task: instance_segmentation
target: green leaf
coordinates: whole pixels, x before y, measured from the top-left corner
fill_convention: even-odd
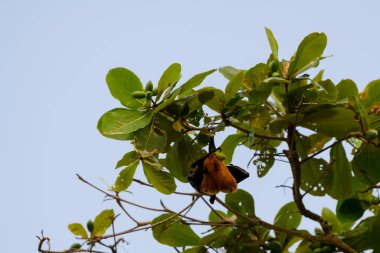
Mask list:
[[[303,240],[299,245],[296,250],[295,253],[313,253],[313,250],[309,248],[312,243],[306,240]]]
[[[332,108],[322,109],[308,115],[303,118],[300,124],[302,126],[330,137],[335,137],[339,138],[344,136],[350,132],[357,131],[359,130],[359,125],[355,118],[355,114],[353,111],[340,107],[334,107]]]
[[[117,139],[121,136],[124,136],[144,127],[149,124],[152,118],[153,114],[151,111],[137,111],[126,109],[121,108],[117,108],[107,112],[102,116],[101,120],[101,124],[98,124],[98,130],[105,136],[111,138]]]
[[[158,101],[162,94],[167,88],[171,87],[177,83],[181,76],[181,65],[177,63],[174,63],[171,65],[165,70],[158,83],[158,93],[156,101]]]
[[[259,178],[261,178],[265,176],[267,174],[274,164],[275,161],[274,156],[276,152],[276,149],[271,147],[266,147],[268,148],[263,149],[257,157],[252,160],[252,163],[256,166],[257,170],[257,174]]]
[[[321,81],[320,80],[319,85],[323,87],[324,90],[320,91],[318,95],[319,99],[323,98],[322,99],[328,102],[334,102],[337,100],[338,92],[337,88],[334,84],[330,79],[326,79],[328,80]]]
[[[119,100],[121,104],[131,109],[136,109],[140,108],[143,104],[144,99],[137,99],[133,98],[132,93],[136,91],[144,91],[143,86],[139,78],[131,71],[127,69],[123,68],[114,68],[116,69],[111,69],[108,73],[106,77],[106,81],[110,91],[113,97]]]
[[[252,68],[245,72],[245,79],[244,84],[247,88],[255,90],[262,82],[268,78],[268,75],[269,71],[264,63],[259,63]],[[270,88],[268,84],[268,89]]]
[[[242,86],[242,85],[244,78],[245,73],[242,71],[241,71],[234,76],[227,85],[225,89],[225,103],[228,103],[233,96],[239,91]]]
[[[194,88],[201,84],[207,76],[215,72],[216,70],[217,69],[213,69],[196,75],[191,78],[181,86],[181,94],[184,93],[184,92]]]
[[[228,234],[231,232],[232,228],[228,227],[218,227],[216,228],[215,228],[213,233],[207,235],[202,238],[201,239],[199,243],[201,245],[207,245],[212,247],[213,248],[219,248],[223,247],[224,244],[228,237]]]
[[[265,28],[267,37],[272,51],[272,56],[273,54],[274,59],[278,60],[278,44],[272,32],[269,28]]]
[[[209,101],[214,97],[214,93],[213,90],[206,89],[202,89],[197,92],[198,94],[198,99],[201,104],[204,104]]]
[[[99,120],[97,124],[97,128],[100,133],[104,136],[108,138],[110,138],[118,140],[132,140],[133,138],[133,134],[131,133],[124,134],[112,135],[109,136],[104,134],[103,132],[102,125],[103,127],[103,122],[104,114]]]
[[[324,70],[320,70],[317,75],[313,78],[313,81],[319,83],[317,82],[322,81],[324,73]]]
[[[211,109],[217,112],[222,112],[224,107],[225,101],[226,100],[224,92],[218,89],[211,87],[206,87],[199,90],[198,93],[209,91],[212,91],[213,93],[213,97],[209,100],[205,101],[205,104]]]
[[[170,194],[174,192],[176,188],[176,185],[173,176],[168,173],[168,172],[156,169],[156,168],[144,161],[143,162],[143,167],[144,173],[149,183],[152,184],[155,189],[164,194]]]
[[[163,109],[174,102],[176,97],[177,97],[181,90],[180,88],[178,89],[177,89],[172,93],[165,98],[162,103],[161,103],[155,108],[154,112],[157,113],[161,110]]]
[[[307,154],[312,154],[317,152],[323,149],[326,143],[330,141],[332,137],[328,137],[320,133],[315,133],[307,137],[310,141],[310,147],[307,151]]]
[[[187,177],[190,171],[191,165],[193,163],[206,154],[206,153],[201,146],[192,141],[190,137],[185,135],[176,142],[167,154],[166,159],[166,164],[168,169],[173,176],[182,182],[188,182]]]
[[[323,33],[312,33],[304,38],[300,44],[295,54],[294,60],[290,62],[290,65],[288,71],[288,78],[291,78],[313,66],[319,59],[322,55],[326,46],[327,42],[327,36]]]
[[[358,89],[355,83],[350,79],[344,79],[339,82],[336,87],[338,91],[338,95],[337,99],[338,101],[346,98],[350,98],[357,95],[358,93]]]
[[[131,151],[127,153],[123,156],[123,158],[119,160],[115,168],[117,169],[118,168],[125,166],[127,166],[139,159],[138,153],[135,151]]]
[[[200,239],[198,235],[194,233],[190,226],[182,223],[181,219],[175,215],[171,214],[163,214],[153,219],[152,224],[153,228],[152,229],[153,235],[156,240],[162,244],[174,247],[194,246],[198,245]]]
[[[366,250],[371,248],[370,238],[371,236],[371,232],[370,230],[372,226],[373,220],[374,222],[374,217],[370,217],[358,223],[358,226],[351,230],[347,231],[344,235],[343,241],[359,252],[362,252]]]
[[[233,229],[229,234],[224,245],[226,252],[230,253],[248,253],[246,252],[252,253],[250,252],[259,253],[266,253],[262,246],[262,242],[260,242],[256,239],[256,235],[250,230],[246,229]]]
[[[330,151],[330,161],[332,164],[330,172],[332,179],[331,187],[328,189],[327,193],[332,197],[336,199],[343,199],[349,197],[351,193],[352,189],[352,178],[350,165],[345,152],[343,145],[340,143],[332,147]]]
[[[380,79],[379,79],[371,82],[370,82],[360,94],[360,98],[362,102],[362,103],[366,108],[370,108],[371,106],[380,104]]]
[[[301,186],[302,190],[307,191],[311,194],[315,196],[323,196],[330,187],[331,185],[331,177],[327,177],[330,175],[325,171],[331,169],[327,166],[327,162],[325,160],[321,159],[312,158],[302,164],[301,169]]]
[[[239,189],[235,192],[226,194],[225,199],[225,203],[230,207],[239,213],[245,216],[252,217],[250,218],[255,217],[254,200],[251,194],[241,189]],[[229,210],[229,215],[233,214]]]
[[[188,248],[181,252],[184,253],[206,253],[208,252],[206,248],[202,246],[195,246],[197,247]]]
[[[131,184],[136,170],[139,163],[138,159],[137,161],[135,161],[130,165],[122,170],[119,174],[118,178],[116,179],[115,186],[113,190],[120,192],[126,190]]]
[[[242,71],[240,70],[239,70],[231,66],[224,66],[226,67],[222,67],[218,69],[221,74],[227,79],[230,80],[236,75],[240,72]]]
[[[173,142],[176,141],[181,138],[183,134],[173,128],[173,122],[167,118],[163,115],[159,114],[157,118],[155,122],[155,123],[157,127],[165,132],[166,132],[168,145],[169,144]]]
[[[380,244],[379,240],[380,230],[380,215],[379,213],[376,215],[371,227],[371,232],[369,237],[369,241],[371,245],[374,250],[373,252],[375,253],[379,253],[380,251]]]
[[[362,201],[358,199],[354,198],[348,198],[350,199],[340,200],[338,201],[336,209],[337,217],[341,222],[354,222],[359,219],[361,218],[364,213],[365,209],[363,208]]]
[[[225,155],[226,159],[224,161],[226,164],[231,163],[236,146],[247,136],[244,134],[232,134],[227,137],[220,146],[222,151]]]
[[[209,217],[208,218],[210,222],[217,222],[221,221],[221,218],[217,215],[216,214],[212,209],[209,214]],[[227,214],[222,211],[218,210],[214,210],[222,217],[225,218],[225,219],[229,217]]]
[[[110,209],[102,211],[98,216],[97,215],[94,221],[94,229],[91,237],[102,236],[111,225],[113,221],[114,217],[114,211],[111,209]]]
[[[279,211],[275,217],[274,221],[274,225],[292,229],[297,229],[300,224],[302,217],[302,216],[299,211],[295,202],[290,202],[286,204],[279,210]]]
[[[78,223],[73,223],[68,225],[68,229],[75,235],[79,236],[83,239],[87,239],[88,237],[88,235],[85,229],[82,224]]]
[[[156,150],[157,151],[163,151],[165,147],[166,149],[167,143],[167,135],[165,131],[166,130],[161,129],[157,126],[156,126],[155,122],[153,122],[142,129],[141,129],[136,132],[135,133],[135,147],[139,150],[152,151]]]
[[[323,208],[322,211],[322,216],[332,227],[332,231],[335,233],[340,233],[341,227],[341,225],[339,221],[335,215],[331,210],[327,208]]]
[[[362,182],[370,185],[374,185],[380,181],[380,169],[379,171],[380,163],[380,148],[373,146],[369,144],[363,144],[359,150],[359,151],[354,157],[352,161],[352,168],[356,177]]]

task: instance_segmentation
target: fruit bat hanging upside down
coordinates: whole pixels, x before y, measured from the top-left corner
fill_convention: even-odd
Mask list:
[[[231,192],[235,192],[237,188],[237,183],[238,183],[249,177],[249,173],[243,169],[237,166],[231,164],[226,166],[217,154],[220,148],[216,149],[215,146],[213,137],[211,137],[209,143],[209,153],[203,157],[196,161],[191,165],[191,170],[188,176],[188,179],[190,183],[198,192],[203,194],[210,195],[210,203],[214,204],[215,198],[217,193],[222,192],[228,193]]]

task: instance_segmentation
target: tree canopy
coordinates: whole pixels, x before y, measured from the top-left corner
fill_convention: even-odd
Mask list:
[[[323,78],[324,70],[312,77],[306,71],[319,66],[328,40],[324,33],[311,33],[302,40],[293,56],[288,60],[279,60],[278,44],[271,30],[266,27],[266,33],[272,53],[266,62],[259,63],[246,71],[229,66],[218,68],[219,72],[228,80],[224,90],[209,86],[199,87],[209,75],[215,74],[217,68],[197,74],[185,81],[181,81],[181,65],[175,62],[166,69],[157,83],[148,82],[144,86],[136,74],[125,68],[114,68],[107,73],[106,82],[112,95],[123,106],[105,112],[98,121],[97,128],[102,135],[108,138],[129,142],[134,150],[125,154],[117,163],[116,167],[120,172],[111,188],[103,190],[78,175],[79,179],[115,201],[120,213],[129,217],[132,225],[121,231],[115,231],[113,225],[118,220],[114,210],[104,210],[86,225],[79,223],[69,224],[68,229],[80,240],[65,252],[117,252],[123,237],[130,233],[150,229],[157,242],[172,247],[178,252],[190,253],[211,252],[295,252],[299,253],[322,252],[361,252],[367,250],[380,253],[380,203],[378,191],[380,176],[380,79],[370,82],[360,93],[354,81],[345,79],[336,84],[332,80]],[[293,200],[282,207],[272,221],[265,221],[256,215],[254,197],[251,193],[242,189],[227,193],[223,200],[217,195],[215,199],[224,209],[218,211],[205,198],[205,194],[194,192],[176,192],[177,184],[189,183],[188,178],[193,163],[206,155],[210,140],[227,129],[232,129],[233,133],[225,138],[218,152],[218,159],[227,165],[232,161],[236,147],[240,145],[252,151],[252,162],[259,178],[263,180],[278,158],[285,160],[292,177],[291,189]],[[144,187],[153,187],[162,194],[168,195],[173,194],[182,195],[186,204],[180,211],[171,210],[163,204],[158,208],[148,208],[125,199],[123,194],[134,181]],[[306,195],[323,197],[327,195],[337,200],[336,211],[324,207],[321,213],[316,213],[303,202]],[[142,222],[133,217],[128,211],[129,204],[157,213],[151,221]],[[190,210],[200,200],[209,208],[209,220],[204,220],[192,216]],[[315,230],[311,231],[299,226],[303,218],[315,221]],[[45,248],[48,237],[40,236],[39,252],[54,252]],[[192,228],[198,224],[208,228],[208,234],[197,234]],[[146,181],[133,179],[137,169],[143,169]]]

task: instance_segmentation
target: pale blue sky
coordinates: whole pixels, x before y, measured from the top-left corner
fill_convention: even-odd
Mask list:
[[[320,68],[326,69],[325,76],[335,81],[351,77],[362,89],[369,81],[380,78],[380,50],[379,15],[380,5],[378,1],[225,1],[186,0],[178,1],[130,1],[68,0],[64,1],[40,0],[26,1],[0,0],[0,108],[2,117],[0,145],[2,180],[1,186],[2,199],[0,213],[2,228],[0,232],[2,243],[1,252],[36,252],[37,244],[35,237],[43,229],[46,235],[51,237],[53,249],[63,249],[75,241],[66,228],[69,222],[86,222],[103,209],[113,207],[119,212],[114,203],[101,201],[103,196],[78,181],[74,174],[78,173],[98,185],[107,187],[101,178],[111,184],[118,173],[112,169],[117,161],[130,147],[127,143],[106,139],[96,131],[96,122],[103,112],[120,105],[109,94],[104,77],[110,68],[125,67],[131,69],[145,82],[149,80],[157,81],[165,67],[174,62],[182,63],[184,81],[194,74],[225,65],[247,68],[267,59],[270,52],[263,27],[270,27],[278,40],[282,59],[290,57],[303,37],[312,32],[325,32],[328,37],[328,45],[324,55],[334,55],[321,63]],[[267,179],[262,180],[252,177],[241,186],[252,192],[255,198],[257,214],[270,222],[283,203],[290,200],[291,195],[273,187],[283,183],[287,177],[286,166],[280,165],[270,171]],[[124,237],[131,243],[120,252],[175,252],[169,248],[155,243],[149,231]],[[158,207],[160,196],[151,191],[133,185],[131,189],[135,193],[127,198]],[[330,200],[323,201],[310,198],[308,202],[318,211],[324,204],[334,209],[334,202]],[[227,82],[215,73],[205,84],[223,87]],[[250,157],[249,153],[243,151],[233,160],[244,168]],[[186,203],[168,196],[163,199],[169,206],[178,207]],[[148,220],[156,215],[133,209],[133,213],[142,220]],[[191,191],[189,185],[182,185],[181,189]],[[250,166],[250,174],[255,174],[254,168]],[[128,226],[127,219],[119,225]],[[137,178],[144,178],[139,171]]]

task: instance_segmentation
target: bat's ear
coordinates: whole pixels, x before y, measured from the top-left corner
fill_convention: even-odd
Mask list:
[[[229,171],[236,180],[237,182],[238,183],[249,177],[249,173],[243,169],[241,167],[230,164],[226,166],[227,167]]]

